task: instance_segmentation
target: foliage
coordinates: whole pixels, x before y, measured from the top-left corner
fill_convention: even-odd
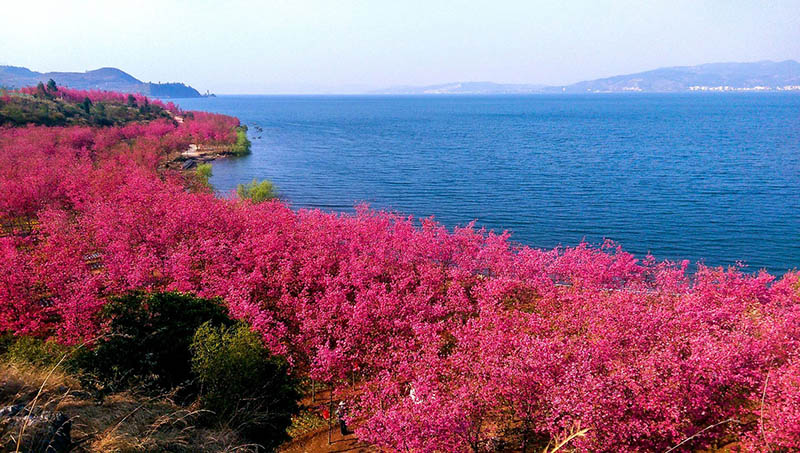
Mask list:
[[[198,176],[204,185],[209,185],[209,180],[212,175],[212,163],[203,163],[198,165],[197,164],[196,172]]]
[[[102,100],[92,101],[87,97],[75,102],[62,98],[57,97],[43,85],[41,93],[33,96],[17,94],[8,97],[8,101],[0,105],[0,125],[20,126],[30,124],[39,124],[49,126],[84,125],[103,126],[117,125],[135,121],[145,121],[160,118],[170,118],[170,114],[165,110],[160,108],[144,113],[137,109],[125,104]]]
[[[25,363],[36,366],[48,368],[54,367],[60,363],[65,367],[69,367],[72,362],[73,355],[75,351],[75,347],[66,346],[51,340],[43,340],[38,338],[27,336],[22,336],[13,339],[8,346],[6,351],[3,355],[3,360],[15,363]]]
[[[297,415],[292,417],[292,424],[287,430],[287,434],[293,439],[300,438],[312,432],[318,431],[329,426],[329,422],[320,415],[315,412],[308,410],[303,410]]]
[[[236,128],[236,141],[232,149],[232,154],[239,156],[243,156],[251,153],[251,143],[247,137],[247,126],[240,126]]]
[[[141,94],[135,93],[123,93],[99,90],[81,90],[62,87],[57,87],[57,90],[45,90],[54,97],[73,103],[82,102],[85,98],[89,98],[92,103],[105,102],[103,103],[124,104],[127,102],[129,96],[132,96],[138,105],[148,104],[161,110],[165,110],[174,113],[179,112],[176,106],[172,103],[165,104],[158,100],[151,100]],[[27,87],[19,89],[19,93],[33,95],[42,90],[37,87]]]
[[[235,144],[237,140],[237,128],[240,122],[235,118],[225,115],[203,112],[192,112],[190,116],[186,116],[192,120],[185,122],[182,126],[186,134],[191,137],[194,142]]]
[[[242,199],[248,199],[255,203],[271,200],[277,198],[277,195],[273,183],[267,180],[260,181],[260,182],[255,179],[248,184],[239,184],[237,187],[237,195]]]
[[[206,323],[197,330],[192,343],[192,368],[201,386],[201,402],[204,407],[214,412],[217,419],[234,427],[247,438],[270,451],[288,438],[286,431],[291,424],[292,416],[299,411],[297,403],[299,396],[296,381],[289,376],[287,363],[269,355],[258,335],[252,332],[249,327],[241,324],[228,327],[219,327]]]
[[[17,339],[14,335],[7,333],[0,333],[0,355],[5,355],[8,351],[11,346],[15,343]]]
[[[186,386],[191,376],[191,362],[190,347],[195,331],[205,322],[222,325],[230,322],[224,310],[218,301],[198,298],[191,295],[171,292],[150,294],[135,292],[113,299],[103,307],[102,318],[108,326],[103,336],[99,337],[95,346],[80,357],[79,363],[102,392],[130,389],[142,390],[146,392],[164,392],[179,386]]]
[[[84,97],[84,99],[80,105],[81,107],[84,111],[86,115],[89,115],[91,110],[92,103],[89,97]]]

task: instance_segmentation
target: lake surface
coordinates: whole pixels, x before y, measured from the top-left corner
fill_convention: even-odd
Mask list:
[[[657,95],[570,95],[418,97],[360,96],[226,96],[176,101],[182,108],[211,111],[237,116],[249,129],[253,155],[213,162],[212,184],[223,194],[254,178],[272,180],[292,206],[348,211],[358,202],[423,217],[432,216],[450,227],[473,222],[497,231],[510,230],[514,241],[543,248],[612,239],[639,257],[649,253],[660,259],[703,261],[710,265],[729,265],[741,260],[753,271],[764,267],[775,274],[800,266],[800,94],[694,94]]]

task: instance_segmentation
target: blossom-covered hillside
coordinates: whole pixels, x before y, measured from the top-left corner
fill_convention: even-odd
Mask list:
[[[3,127],[0,135],[0,330],[76,343],[103,334],[97,313],[110,297],[133,290],[185,292],[222,299],[233,316],[250,324],[273,353],[285,356],[297,374],[333,385],[353,409],[349,416],[359,438],[391,451],[539,451],[569,437],[566,448],[582,451],[702,451],[726,446],[743,451],[793,451],[800,443],[800,277],[796,271],[780,276],[700,266],[694,273],[687,272],[688,263],[657,262],[650,257],[634,257],[613,244],[542,250],[512,244],[508,236],[466,227],[449,230],[436,222],[360,207],[354,215],[291,209],[286,203],[217,198],[189,175],[163,169],[164,157],[197,142],[235,143],[237,120],[219,115],[178,112],[174,106],[161,107],[172,115],[109,125]],[[64,98],[78,104],[91,93],[65,93]],[[0,110],[7,106],[14,94],[0,99]]]

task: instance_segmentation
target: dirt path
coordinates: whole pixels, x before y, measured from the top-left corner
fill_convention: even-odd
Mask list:
[[[279,450],[282,453],[328,453],[339,452],[362,453],[374,453],[381,450],[358,440],[352,433],[344,437],[341,433],[339,427],[334,418],[329,438],[329,430],[327,426],[311,432],[283,445]],[[337,400],[331,400],[330,389],[319,389],[314,396],[308,395],[301,401],[302,406],[319,408],[326,406],[335,407]]]
[[[339,452],[362,453],[372,453],[380,451],[375,448],[357,440],[354,435],[342,436],[338,428],[335,425],[331,435],[331,442],[328,441],[328,428],[310,434],[281,447],[280,452],[285,453],[318,453]]]

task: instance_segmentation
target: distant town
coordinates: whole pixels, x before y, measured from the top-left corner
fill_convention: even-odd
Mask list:
[[[690,86],[689,91],[800,91],[800,85],[788,85],[771,87],[771,86],[738,87],[729,86]]]
[[[783,91],[800,91],[800,85],[767,86],[738,87],[726,85],[715,86],[697,85],[687,87],[687,91],[716,92],[760,92]],[[642,92],[647,91],[638,86],[626,86],[613,89],[604,90],[587,88],[585,92],[592,93],[632,92]],[[562,88],[562,91],[567,91],[566,88]]]

